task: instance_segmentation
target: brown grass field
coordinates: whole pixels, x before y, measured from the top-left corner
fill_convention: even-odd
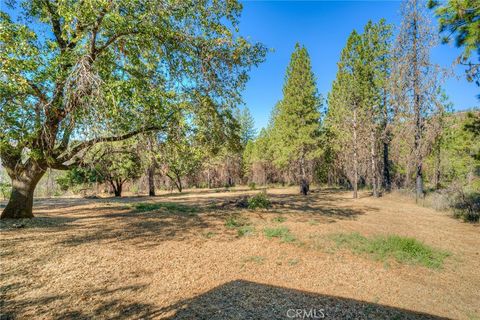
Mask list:
[[[386,196],[377,200],[363,193],[361,199],[353,200],[350,193],[332,190],[316,190],[306,198],[297,194],[297,188],[267,189],[274,208],[255,211],[236,207],[234,199],[260,191],[233,190],[228,192],[204,191],[188,191],[182,194],[166,194],[155,197],[137,197],[90,199],[42,199],[35,202],[36,217],[33,221],[1,222],[0,291],[0,319],[292,319],[290,309],[314,310],[316,316],[328,319],[480,319],[480,227],[455,220],[446,214],[419,206],[409,200]],[[353,232],[368,236],[392,234],[413,237],[431,246],[452,253],[445,259],[443,267],[435,269],[393,261],[382,261],[335,246],[328,236],[332,234]],[[280,227],[289,228],[293,239],[266,238],[263,229]],[[137,203],[180,203],[188,207],[165,206],[156,210],[140,212],[131,204]],[[239,236],[237,228],[227,228],[226,221],[232,217],[240,221],[248,221],[250,234]]]

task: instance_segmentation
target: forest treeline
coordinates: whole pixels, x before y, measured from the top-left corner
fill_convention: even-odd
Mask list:
[[[451,206],[470,220],[478,220],[480,197],[480,112],[454,112],[442,85],[450,73],[431,61],[429,52],[439,41],[439,35],[427,18],[430,12],[423,1],[407,0],[402,5],[402,22],[397,31],[386,21],[368,22],[361,31],[352,31],[339,57],[337,75],[327,96],[323,98],[318,92],[314,73],[307,48],[296,43],[286,71],[282,99],[273,107],[268,126],[257,132],[248,107],[238,107],[249,69],[263,61],[267,52],[264,46],[233,35],[231,29],[237,27],[241,4],[229,1],[223,6],[196,3],[183,7],[161,8],[152,3],[146,10],[128,2],[102,2],[98,8],[74,7],[34,1],[24,6],[26,16],[35,17],[52,26],[53,38],[40,41],[34,30],[14,22],[3,12],[0,20],[8,36],[2,38],[4,50],[9,58],[4,63],[5,76],[2,80],[2,131],[0,150],[3,165],[12,183],[3,183],[1,192],[10,193],[10,200],[1,218],[31,217],[34,190],[50,170],[62,170],[62,174],[55,174],[55,182],[63,191],[87,189],[97,192],[105,189],[120,197],[125,186],[138,189],[138,181],[147,186],[150,196],[161,188],[173,189],[227,187],[246,183],[252,187],[274,184],[298,185],[302,194],[307,195],[312,184],[349,188],[357,198],[359,189],[369,189],[375,198],[394,189],[410,191],[418,200],[430,192],[445,193]],[[441,32],[448,31],[457,36],[456,45],[465,49],[459,62],[467,65],[467,80],[478,82],[478,65],[471,62],[471,54],[479,51],[477,8],[466,0],[464,9],[452,1],[445,5],[430,1],[439,19]],[[177,13],[173,18],[165,18],[169,9]],[[199,29],[209,36],[198,35]]]

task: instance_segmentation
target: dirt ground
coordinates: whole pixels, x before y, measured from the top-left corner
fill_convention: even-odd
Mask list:
[[[455,220],[447,215],[392,196],[375,199],[363,193],[361,199],[353,200],[350,193],[332,190],[316,190],[306,198],[297,194],[297,188],[282,189],[267,189],[274,208],[267,211],[253,211],[236,207],[233,200],[259,191],[234,190],[229,192],[197,191],[153,197],[131,197],[119,199],[48,199],[35,201],[35,220],[19,223],[1,222],[0,297],[0,319],[303,319],[408,319],[428,318],[480,319],[480,227]],[[451,252],[442,269],[430,269],[420,266],[378,261],[343,250],[333,248],[328,242],[328,234],[358,232],[364,236],[391,234],[413,237],[431,246]],[[164,209],[139,213],[131,206],[135,202],[177,202],[196,208],[196,212],[170,212]],[[226,218],[233,216],[248,221],[255,229],[254,234],[239,237],[236,230],[225,227]],[[277,238],[269,239],[263,234],[264,227],[288,227],[297,240],[286,244]],[[274,221],[279,216],[286,218],[284,222]]]

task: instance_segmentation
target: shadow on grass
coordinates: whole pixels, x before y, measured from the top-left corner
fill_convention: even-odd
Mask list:
[[[335,220],[343,220],[347,219],[351,220],[356,219],[359,215],[363,215],[368,211],[376,211],[379,209],[367,207],[361,209],[357,208],[353,209],[343,205],[350,199],[339,197],[337,190],[316,190],[315,192],[307,196],[286,194],[269,194],[269,198],[272,202],[273,208],[274,211],[280,213],[302,213],[306,214],[311,218],[330,218],[329,222],[335,222]]]
[[[13,319],[18,314],[34,310],[36,316],[41,317],[46,316],[50,319],[189,319],[207,319],[211,320],[238,319],[318,319],[322,318],[329,319],[446,319],[434,315],[357,300],[308,292],[241,280],[237,280],[226,283],[193,298],[181,300],[174,304],[167,306],[159,306],[147,303],[133,302],[136,294],[143,290],[143,286],[120,287],[114,290],[97,290],[84,294],[89,299],[87,307],[68,303],[64,296],[52,297],[46,297],[42,299],[18,301],[14,308],[8,308],[4,315],[5,319]],[[128,297],[120,299],[115,297],[115,292]],[[49,304],[56,305],[53,310]]]

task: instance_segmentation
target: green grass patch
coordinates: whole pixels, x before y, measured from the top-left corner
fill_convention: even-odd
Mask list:
[[[140,212],[144,212],[160,210],[162,209],[165,210],[178,213],[186,213],[190,215],[194,215],[198,213],[198,209],[194,207],[189,206],[177,203],[169,202],[162,203],[136,203],[131,205],[135,208],[135,211]]]
[[[411,264],[422,265],[429,268],[442,268],[444,259],[450,255],[448,252],[433,248],[413,238],[398,236],[399,235],[378,236],[370,238],[365,237],[357,233],[350,234],[335,234],[330,237],[338,246],[348,248],[355,253],[363,254],[367,254],[377,260],[386,261],[390,259],[396,260],[397,262]]]
[[[269,199],[267,197],[266,193],[262,192],[253,196],[248,199],[248,208],[252,210],[257,209],[267,209],[271,207],[271,203]]]
[[[237,236],[240,237],[252,235],[255,233],[255,229],[253,225],[252,226],[248,219],[243,218],[239,217],[228,217],[225,222],[225,226],[230,229],[236,229],[237,231]]]
[[[217,234],[213,232],[206,232],[205,234],[204,232],[204,237],[208,239],[209,239],[215,236]]]
[[[232,229],[240,227],[245,225],[249,222],[245,219],[236,217],[228,217],[225,222],[225,226],[230,229]]]
[[[277,228],[265,228],[264,231],[264,235],[268,238],[280,238],[282,242],[286,242],[288,243],[296,241],[296,240],[295,236],[291,234],[289,229],[285,227],[279,227]]]
[[[250,225],[243,225],[245,226],[238,227],[237,230],[237,235],[240,237],[252,235],[255,233],[255,229],[254,226]]]

